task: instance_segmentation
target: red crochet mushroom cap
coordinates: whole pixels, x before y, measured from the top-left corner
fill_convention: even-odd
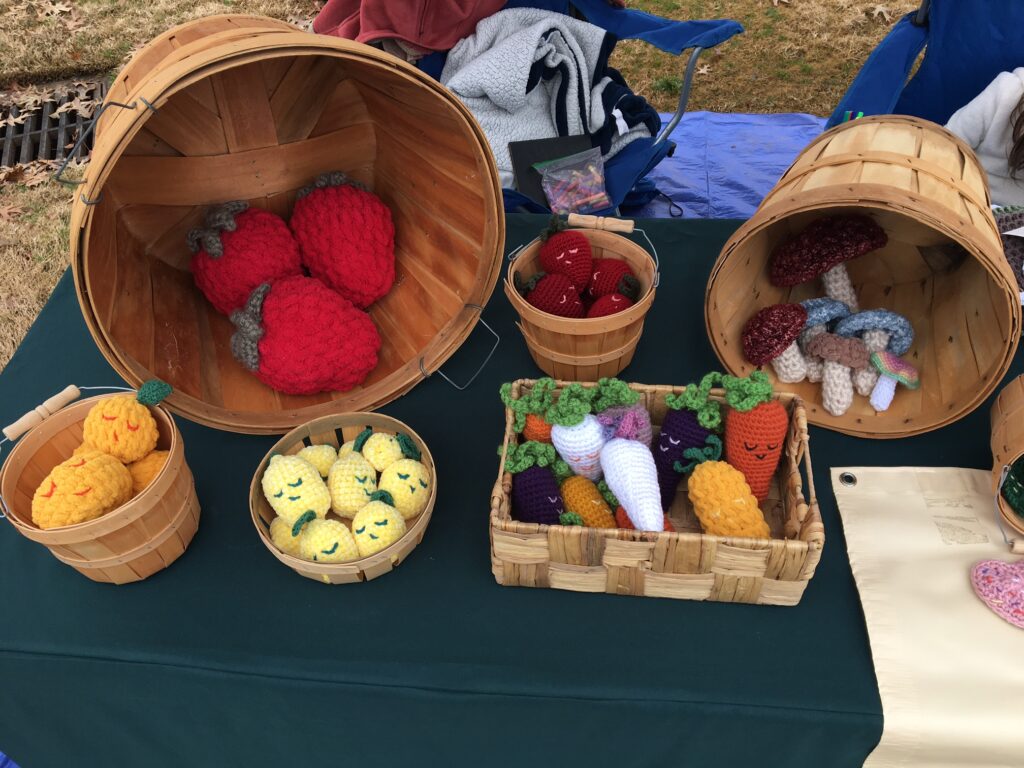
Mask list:
[[[232,339],[232,353],[267,386],[284,393],[301,395],[327,391],[347,391],[360,384],[376,366],[381,342],[378,332],[369,315],[313,277],[293,276],[257,287],[244,310],[235,311],[231,319],[238,328]]]
[[[887,236],[884,230],[871,218],[861,215],[836,215],[816,220],[796,236],[778,245],[772,252],[769,271],[770,282],[775,286],[788,287],[812,281],[839,264],[861,256],[886,245]]]
[[[806,310],[798,304],[777,304],[762,309],[748,321],[742,333],[742,344],[746,357],[752,364],[760,366],[771,362],[789,347],[798,337],[807,319]]]
[[[395,279],[394,230],[391,212],[381,199],[361,185],[350,181],[341,172],[319,176],[311,189],[301,190],[289,223],[300,248],[303,262],[311,275],[320,279],[362,310],[388,293]]]

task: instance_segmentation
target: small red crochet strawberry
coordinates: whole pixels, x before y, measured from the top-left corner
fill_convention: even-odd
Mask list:
[[[581,231],[568,230],[568,225],[555,215],[547,228],[539,235],[543,243],[539,253],[540,268],[548,274],[562,274],[569,277],[577,293],[582,293],[590,281],[591,267],[593,261],[591,247],[589,241]]]
[[[587,318],[593,318],[611,315],[618,313],[633,305],[634,302],[627,297],[617,292],[600,296],[588,309],[586,315]]]
[[[592,266],[592,273],[587,291],[590,297],[597,298],[614,293],[619,293],[634,301],[638,298],[640,285],[638,280],[626,261],[618,259],[604,258],[594,260]]]
[[[269,211],[249,207],[245,201],[233,201],[214,207],[205,214],[205,228],[192,229],[188,234],[187,243],[193,253],[191,268],[196,285],[217,310],[226,315],[244,306],[252,291],[261,284],[283,277],[302,273],[299,249],[285,221]]]
[[[568,277],[562,274],[546,274],[542,272],[533,276],[525,284],[519,283],[518,288],[525,296],[527,302],[540,310],[554,315],[571,318],[584,318],[583,303]]]
[[[362,310],[388,293],[395,279],[394,228],[390,210],[377,196],[341,172],[319,175],[312,185],[300,191],[289,223],[301,250],[302,260],[311,275],[320,279]]]
[[[244,308],[232,314],[231,319],[237,329],[231,340],[232,351],[235,357],[269,387],[288,394],[312,394],[324,391],[346,391],[360,384],[376,365],[381,340],[370,316],[316,278],[299,275],[283,278],[272,283],[265,283],[254,290]]]

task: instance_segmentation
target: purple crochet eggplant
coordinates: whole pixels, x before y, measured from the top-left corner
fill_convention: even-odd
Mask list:
[[[720,380],[722,375],[713,371],[702,378],[700,385],[690,385],[679,395],[670,395],[665,398],[669,409],[663,420],[657,446],[652,450],[656,466],[663,509],[667,511],[674,500],[681,477],[676,463],[689,464],[684,453],[689,449],[703,449],[708,437],[720,428],[722,422],[719,404],[709,398],[710,391]]]
[[[557,457],[557,453],[552,445],[530,441],[517,445],[509,445],[504,467],[512,476],[511,498],[513,519],[523,522],[552,525],[559,525],[564,508],[557,477],[570,475],[568,466]]]

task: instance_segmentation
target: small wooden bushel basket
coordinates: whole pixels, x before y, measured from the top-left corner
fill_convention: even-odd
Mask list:
[[[1001,484],[1005,479],[1004,473],[1024,456],[1024,376],[1019,376],[1012,380],[1000,391],[991,408],[991,447],[994,462],[992,472],[993,490],[998,508],[1004,522],[1015,532],[1024,537],[1024,518],[1011,507],[1003,496]]]
[[[507,409],[504,447],[491,500],[490,529],[492,567],[497,582],[505,586],[547,587],[574,591],[788,606],[798,603],[819,561],[826,538],[814,491],[806,416],[801,399],[791,394],[775,394],[790,413],[790,425],[779,467],[769,497],[761,506],[771,531],[772,539],[731,538],[703,534],[687,498],[684,478],[668,513],[676,532],[649,532],[569,526],[549,526],[515,521],[510,517],[512,476],[504,471],[505,452],[518,438],[514,431],[512,412]],[[665,396],[682,392],[686,388],[630,384],[630,388],[642,394],[640,402],[650,411],[657,436],[667,409]],[[514,399],[528,393],[535,381],[522,379],[511,386]],[[721,391],[712,391],[713,397],[721,402]],[[559,381],[557,392],[568,383]]]

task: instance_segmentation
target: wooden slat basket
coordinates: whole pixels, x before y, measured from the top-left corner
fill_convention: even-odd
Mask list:
[[[317,417],[340,411],[372,410],[399,396],[438,369],[466,341],[497,282],[504,239],[504,217],[499,179],[486,138],[466,107],[437,82],[381,51],[349,41],[284,29],[279,22],[242,17],[218,17],[191,23],[160,37],[134,58],[111,91],[130,108],[111,107],[105,114],[84,183],[76,192],[71,225],[71,258],[77,293],[87,325],[105,358],[132,385],[158,377],[175,388],[165,405],[172,411],[213,427],[248,433],[281,433]],[[361,386],[347,392],[291,397],[268,389],[231,356],[232,323],[213,309],[193,286],[185,237],[211,205],[238,198],[288,217],[297,191],[321,172],[340,170],[371,188],[390,207],[395,225],[396,280],[391,292],[369,309],[383,341],[378,365]]]
[[[1002,389],[993,403],[990,414],[991,424],[991,448],[994,462],[992,471],[993,491],[1003,520],[1013,530],[1024,536],[1024,518],[1013,510],[1000,493],[1000,483],[1003,478],[1004,469],[1010,468],[1024,456],[1024,376],[1018,376],[1012,380]]]
[[[95,402],[112,395],[102,395],[78,401],[48,416],[17,443],[0,470],[0,494],[5,501],[7,518],[17,531],[27,538],[46,546],[56,558],[94,581],[121,584],[143,580],[169,566],[185,552],[198,529],[200,509],[191,472],[185,461],[182,437],[169,412],[161,406],[149,406],[159,428],[158,449],[170,451],[165,465],[147,487],[122,506],[92,521],[58,528],[40,529],[32,522],[31,503],[36,489],[53,467],[70,457],[82,442],[83,422]]]
[[[507,409],[504,447],[491,500],[490,527],[492,569],[497,582],[505,586],[547,587],[575,591],[786,606],[798,603],[820,560],[825,538],[814,489],[805,410],[799,397],[789,394],[774,395],[789,409],[790,424],[780,464],[768,498],[761,506],[771,531],[771,539],[730,538],[703,534],[690,505],[683,481],[668,513],[676,532],[656,532],[523,523],[510,518],[512,476],[503,470],[507,447],[517,442],[512,412]],[[640,402],[651,412],[656,437],[667,410],[665,398],[686,388],[630,384],[641,396]],[[529,392],[534,380],[514,381],[511,395],[517,398]],[[713,396],[721,401],[722,392],[713,390]],[[567,384],[559,381],[556,393]]]
[[[860,437],[895,438],[926,432],[958,420],[984,402],[1006,372],[1017,347],[1021,328],[1021,304],[1016,282],[1003,254],[999,232],[991,212],[985,173],[970,148],[939,125],[912,117],[883,116],[858,119],[825,132],[805,149],[752,216],[725,244],[708,282],[705,316],[710,342],[723,365],[734,375],[747,375],[754,367],[745,359],[739,337],[748,319],[764,306],[824,295],[817,281],[786,289],[770,285],[767,264],[774,247],[822,216],[845,213],[868,214],[888,233],[887,246],[846,263],[862,309],[886,308],[909,318],[916,337],[907,357],[920,372],[921,387],[914,391],[899,389],[890,409],[876,414],[866,398],[857,397],[844,416],[831,416],[822,406],[820,385],[806,382],[784,386],[805,400],[810,422]]]
[[[303,577],[329,584],[341,584],[368,581],[390,572],[403,562],[421,541],[431,518],[437,495],[437,474],[432,457],[422,438],[401,421],[379,413],[351,413],[323,417],[294,429],[282,437],[270,450],[255,471],[249,491],[249,503],[252,520],[262,542],[277,559]],[[354,439],[368,426],[375,431],[392,434],[404,433],[410,436],[421,452],[421,461],[431,473],[430,498],[423,512],[407,521],[407,533],[392,545],[368,557],[342,563],[323,563],[304,560],[282,551],[272,540],[269,533],[270,525],[276,515],[263,494],[261,480],[273,454],[295,454],[308,445],[329,444],[337,448],[346,442]],[[332,511],[327,518],[339,520],[351,528],[351,519],[336,516]]]

